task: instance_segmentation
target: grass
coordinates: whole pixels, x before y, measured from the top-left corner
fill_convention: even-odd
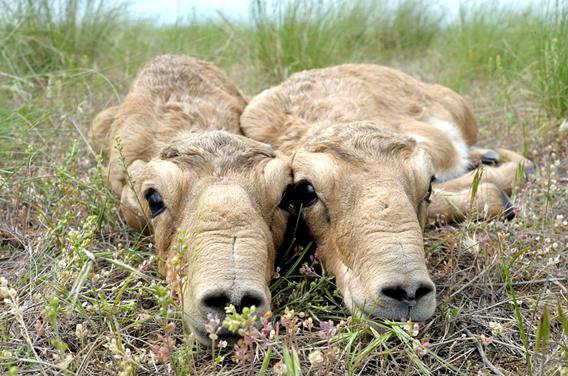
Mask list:
[[[3,51],[3,65],[9,66],[13,75],[40,74],[65,69],[83,66],[96,58],[100,50],[111,43],[110,37],[116,24],[120,23],[121,7],[110,8],[104,5],[104,1],[83,1],[79,0],[57,1],[50,2],[46,0],[36,1],[1,1],[3,11],[1,16]]]
[[[568,139],[558,126],[567,116],[567,1],[549,2],[543,7],[513,10],[486,6],[463,7],[458,20],[448,22],[428,2],[405,0],[392,7],[365,1],[345,2],[292,1],[272,4],[253,2],[250,23],[224,18],[210,20],[191,15],[170,26],[127,18],[127,6],[110,7],[101,1],[64,0],[0,2],[0,234],[0,374],[25,374],[251,374],[350,374],[566,374],[568,358],[568,304],[566,300],[568,209],[566,158]],[[166,52],[185,53],[213,61],[225,70],[249,96],[299,70],[346,62],[368,62],[392,65],[425,80],[444,83],[464,94],[473,105],[480,123],[480,143],[489,147],[502,146],[522,151],[539,166],[530,181],[512,197],[519,212],[514,222],[465,220],[461,225],[430,228],[424,234],[427,254],[440,302],[434,318],[419,325],[376,321],[349,315],[331,278],[298,261],[273,281],[273,317],[264,321],[265,338],[256,338],[237,350],[200,348],[182,329],[179,308],[156,269],[150,238],[129,231],[116,211],[118,204],[104,185],[103,163],[92,151],[85,136],[95,113],[120,100],[139,67],[153,55]]]
[[[539,58],[537,68],[538,76],[540,85],[539,90],[543,97],[543,103],[546,109],[554,116],[566,116],[568,109],[568,101],[566,100],[568,93],[568,68],[565,63],[568,59],[568,49],[565,42],[568,34],[568,3],[564,1],[558,1],[548,5],[546,10],[548,25],[543,29],[538,41],[538,45]]]
[[[399,6],[391,10],[387,9],[386,5],[375,2],[356,1],[318,2],[306,0],[295,0],[270,4],[261,0],[255,0],[252,5],[252,14],[253,28],[251,38],[251,57],[270,75],[278,81],[284,79],[294,72],[349,61],[367,61],[378,58],[392,57],[396,54],[413,55],[421,52],[429,46],[439,28],[436,16],[428,11],[427,2],[410,0],[402,1]]]

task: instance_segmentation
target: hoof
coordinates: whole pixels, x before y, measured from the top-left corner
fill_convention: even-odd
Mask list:
[[[500,162],[500,157],[498,153],[494,151],[489,151],[487,152],[481,156],[481,163],[485,165],[496,165]]]
[[[503,210],[503,215],[506,220],[512,220],[514,219],[516,215],[512,202],[509,197],[505,192],[501,191],[500,196],[501,194],[501,201],[504,209]]]
[[[527,181],[535,174],[536,170],[536,169],[533,163],[531,161],[529,164],[525,164],[524,167],[524,175],[525,181]]]
[[[482,164],[481,160],[477,159],[473,160],[470,160],[468,167],[468,171],[472,171],[480,167]]]

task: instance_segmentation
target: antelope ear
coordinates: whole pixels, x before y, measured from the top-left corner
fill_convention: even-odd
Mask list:
[[[292,182],[292,173],[289,159],[285,156],[277,152],[276,157],[270,159],[264,167],[262,172],[266,186],[266,194],[271,202],[275,202],[280,199],[283,193],[281,189]]]
[[[422,232],[424,232],[428,219],[428,205],[426,202],[422,202],[419,204],[418,217],[419,224],[422,230]]]
[[[140,160],[135,160],[128,168],[128,173],[131,184],[129,183],[125,184],[122,189],[121,200],[121,212],[127,224],[134,230],[140,232],[147,230],[150,222],[142,207],[144,198],[142,196],[141,192],[138,192],[141,186],[141,182],[139,180],[141,176],[141,173],[147,163]]]
[[[282,187],[287,187],[292,181],[292,173],[289,158],[279,152],[275,152],[276,157],[271,159],[264,168],[263,173],[266,183],[266,194],[271,202],[280,202],[283,195]],[[279,249],[282,244],[286,230],[288,217],[288,213],[282,210],[275,210],[272,215],[271,229],[276,250]]]
[[[118,112],[119,106],[112,106],[102,111],[96,115],[93,121],[93,124],[90,130],[89,137],[93,144],[93,148],[98,152],[102,152],[106,156],[108,155],[109,151],[111,135],[111,128]]]

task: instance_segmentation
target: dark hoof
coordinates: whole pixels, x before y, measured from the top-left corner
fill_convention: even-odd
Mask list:
[[[500,196],[501,194],[501,199],[503,207],[504,208],[503,215],[506,220],[512,220],[515,218],[516,214],[512,203],[509,197],[505,192],[501,191]]]
[[[468,167],[468,171],[472,171],[478,168],[482,165],[482,163],[480,159],[476,159],[474,160],[470,160]]]
[[[496,165],[500,162],[500,157],[498,153],[494,151],[489,151],[487,152],[481,156],[481,160],[482,164],[487,165]]]
[[[531,163],[531,165],[527,166],[526,164],[524,167],[524,175],[525,181],[528,181],[532,175],[533,176],[535,174],[536,170],[535,166]]]

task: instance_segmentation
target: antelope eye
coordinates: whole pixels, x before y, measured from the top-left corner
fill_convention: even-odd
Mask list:
[[[314,204],[318,199],[314,186],[310,182],[306,180],[302,180],[295,185],[296,194],[300,203],[305,207],[309,206]]]
[[[144,196],[148,203],[151,213],[151,217],[154,218],[165,210],[165,206],[162,197],[159,192],[152,188],[150,188],[145,192]]]
[[[279,207],[293,214],[297,214],[301,208],[309,207],[318,201],[318,197],[314,187],[308,180],[302,180],[294,184],[288,185],[282,197]]]

